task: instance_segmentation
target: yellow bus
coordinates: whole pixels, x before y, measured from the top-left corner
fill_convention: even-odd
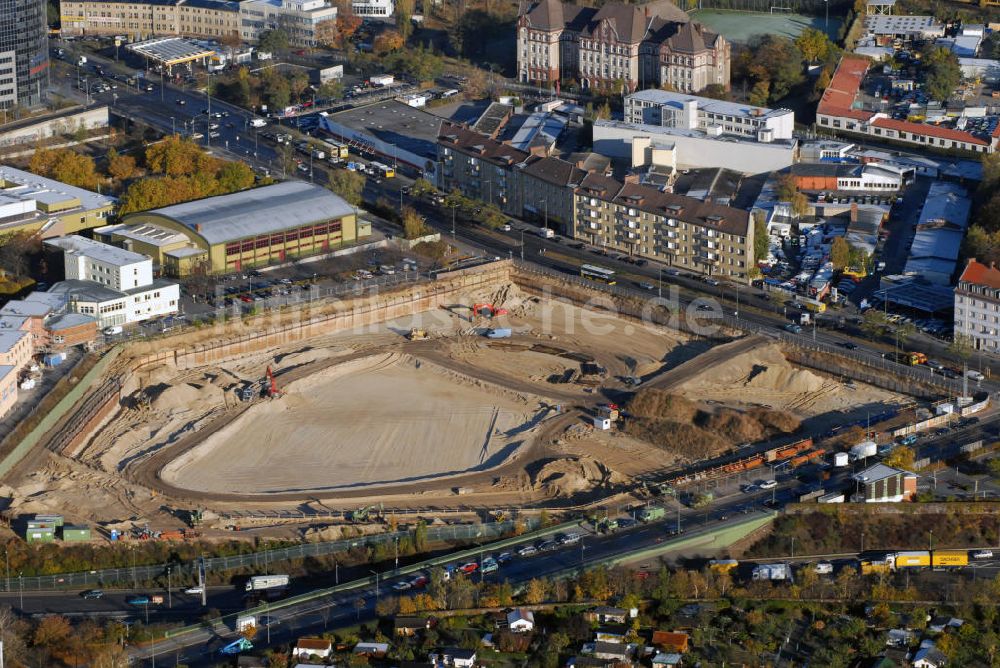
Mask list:
[[[376,169],[378,175],[383,178],[394,178],[395,174],[394,168],[385,164],[375,162],[377,163],[372,163],[372,167]]]

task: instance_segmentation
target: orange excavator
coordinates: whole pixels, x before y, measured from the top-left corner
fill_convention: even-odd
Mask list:
[[[267,382],[267,396],[270,398],[278,398],[282,396],[282,394],[278,388],[275,377],[270,366],[268,366],[266,370]]]

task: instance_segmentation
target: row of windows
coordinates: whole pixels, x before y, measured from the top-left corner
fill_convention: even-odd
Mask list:
[[[299,228],[288,232],[263,235],[254,238],[232,243],[226,244],[225,249],[226,255],[237,255],[242,253],[303,240],[311,240],[315,237],[324,237],[328,235],[341,232],[342,224],[339,220],[333,222]]]

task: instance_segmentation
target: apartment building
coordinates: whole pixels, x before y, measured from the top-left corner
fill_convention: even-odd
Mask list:
[[[244,41],[256,41],[262,32],[279,28],[287,32],[291,46],[309,47],[317,45],[317,27],[327,21],[335,21],[337,17],[337,8],[326,0],[245,0],[239,4],[240,24],[240,35]]]
[[[971,258],[967,263],[960,277],[954,293],[954,333],[956,337],[963,337],[976,349],[995,353],[1000,351],[1000,271],[992,262],[988,265]]]
[[[95,35],[100,36],[123,35],[136,40],[140,40],[155,36],[186,36],[200,38],[219,39],[240,34],[240,8],[238,2],[225,0],[142,0],[135,2],[108,0],[60,0],[61,34],[69,36]]]
[[[650,258],[695,272],[722,277],[739,282],[747,282],[749,271],[753,264],[753,245],[754,226],[747,211],[660,191],[652,187],[629,181],[622,183],[612,178],[595,173],[586,175],[576,192],[575,236],[601,247]]]
[[[523,211],[521,216],[539,222],[544,226],[572,236],[575,206],[574,191],[586,176],[588,172],[572,162],[553,157],[542,157],[532,156],[525,162],[516,166],[515,176],[518,182],[523,203]]]
[[[624,103],[624,120],[629,123],[652,125],[685,130],[701,130],[711,135],[725,134],[752,137],[763,142],[792,139],[794,128],[794,112],[788,109],[772,109],[696,96],[672,91],[650,89],[636,92],[626,96]]]
[[[578,80],[585,88],[613,88],[623,85],[629,90],[668,85],[683,92],[696,92],[714,83],[729,88],[731,47],[723,37],[690,20],[685,12],[668,0],[658,0],[640,5],[609,2],[599,9],[564,3],[559,0],[540,0],[519,16],[517,24],[517,57],[519,82],[547,85],[566,79]]]
[[[441,188],[448,192],[457,189],[465,195],[497,206],[500,210],[509,215],[520,216],[522,211],[522,201],[514,178],[514,166],[526,162],[530,154],[494,140],[462,126],[445,122],[440,127],[438,141],[438,155],[441,166]]]

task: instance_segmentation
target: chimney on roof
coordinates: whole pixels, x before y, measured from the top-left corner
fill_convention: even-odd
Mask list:
[[[200,223],[196,223],[195,226],[195,231],[200,233],[202,230],[202,226]]]

